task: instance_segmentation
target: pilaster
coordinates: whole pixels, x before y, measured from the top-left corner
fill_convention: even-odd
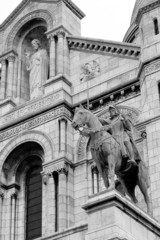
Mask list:
[[[12,97],[13,93],[13,87],[14,71],[14,67],[15,57],[13,56],[9,56],[8,59],[8,71],[7,86],[7,91],[6,96],[8,97]]]
[[[7,71],[6,73],[7,69],[7,64],[5,59],[2,59],[1,62],[2,69],[1,72],[1,84],[0,95],[0,99],[4,99],[5,97],[5,92],[6,88],[5,90],[6,85],[6,81]]]

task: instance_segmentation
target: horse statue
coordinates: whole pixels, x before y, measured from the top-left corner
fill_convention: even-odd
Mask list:
[[[96,163],[97,168],[103,179],[106,189],[115,189],[115,174],[117,175],[118,181],[121,185],[123,189],[124,195],[128,195],[134,203],[138,202],[135,195],[135,187],[138,185],[144,197],[147,206],[147,210],[148,214],[152,215],[151,208],[151,202],[147,190],[149,186],[148,175],[146,166],[142,160],[136,164],[125,162],[122,156],[120,146],[118,143],[110,133],[104,129],[98,117],[88,110],[81,107],[76,107],[74,117],[72,122],[72,126],[75,130],[79,130],[80,134],[85,136],[90,137],[90,146],[92,157]]]

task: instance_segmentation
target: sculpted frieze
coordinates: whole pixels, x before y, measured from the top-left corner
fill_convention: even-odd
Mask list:
[[[58,117],[59,116],[64,115],[70,118],[71,117],[71,113],[64,107],[60,107],[62,108],[55,109],[45,114],[35,118],[16,127],[11,128],[13,129],[7,130],[5,131],[0,134],[0,142],[15,135],[20,133],[20,132],[34,128],[38,126],[54,119]]]
[[[50,106],[54,104],[61,98],[61,94],[59,93],[55,93],[35,102],[24,107],[11,113],[6,115],[7,116],[2,117],[0,122],[0,126],[5,125],[8,123],[13,121],[17,119],[18,120],[23,117],[28,115],[28,116],[34,113],[34,114],[40,110],[42,110],[42,109]]]
[[[86,62],[83,66],[82,64],[81,68],[80,81],[83,82],[91,79],[96,77],[96,76],[100,75],[100,68],[99,59],[100,58],[96,59],[87,63]]]
[[[153,62],[153,63],[146,66],[145,69],[145,74],[146,76],[160,70],[160,61],[155,61],[157,62]]]

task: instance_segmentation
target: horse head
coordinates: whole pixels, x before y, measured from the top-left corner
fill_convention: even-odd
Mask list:
[[[81,126],[85,125],[87,122],[87,113],[88,111],[84,108],[82,107],[84,106],[79,106],[81,107],[77,107],[75,110],[74,119],[73,117],[72,126],[74,129],[77,129]]]

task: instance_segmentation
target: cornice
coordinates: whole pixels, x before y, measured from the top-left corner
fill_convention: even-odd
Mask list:
[[[70,0],[60,0],[63,1],[70,10],[75,13],[75,15],[79,17],[81,19],[86,16],[85,15],[71,0]]]
[[[28,4],[30,0],[23,0],[11,13],[2,23],[0,26],[0,30],[7,26],[8,25],[10,21],[12,21],[19,12]]]
[[[130,40],[133,36],[138,30],[138,25],[134,23],[134,24],[131,25],[127,31],[123,39],[124,42],[130,42]]]
[[[16,16],[29,2],[33,2],[33,0],[23,0],[11,13],[3,22],[0,26],[0,30],[4,29]],[[57,3],[61,1],[63,1],[68,8],[77,16],[81,19],[86,16],[85,15],[71,0],[53,0],[48,2],[53,3]],[[45,2],[47,1],[34,0],[35,3],[35,1],[40,3],[41,2]]]
[[[160,7],[160,0],[157,0],[157,1],[141,8],[142,9],[139,9],[138,13],[135,20],[136,23],[139,24],[141,19],[142,15],[147,12],[152,10],[153,9],[158,8],[156,7]]]
[[[14,50],[10,50],[6,52],[5,52],[0,55],[0,61],[5,60],[10,57],[14,57],[18,56],[17,52]]]
[[[140,52],[141,50],[140,46],[134,44],[124,43],[122,42],[106,41],[98,39],[86,38],[70,36],[67,37],[68,41],[68,44],[70,49],[72,49],[80,51],[87,51],[102,54],[110,54],[115,56],[116,55],[120,57],[130,58],[133,59],[138,60],[140,56]]]

